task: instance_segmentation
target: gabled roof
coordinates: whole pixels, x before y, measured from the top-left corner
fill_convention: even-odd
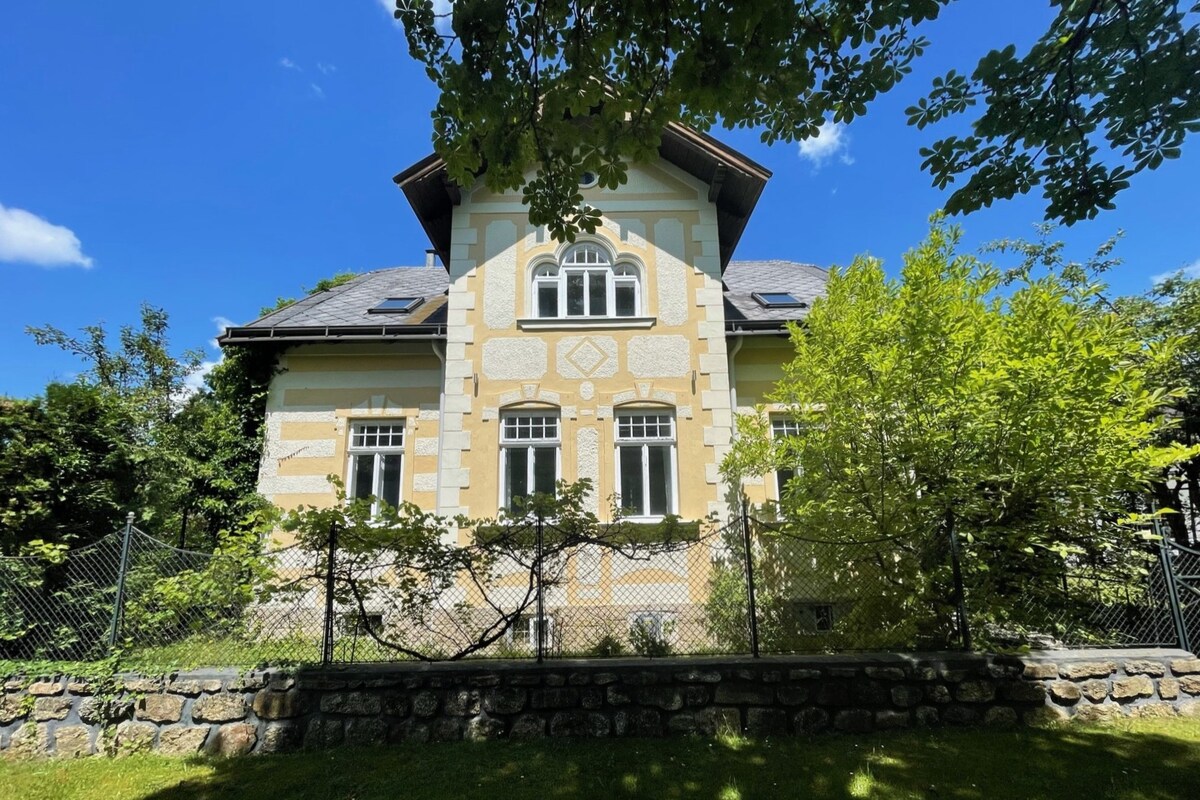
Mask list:
[[[446,295],[449,279],[441,267],[398,267],[367,272],[340,286],[314,294],[242,326],[230,328],[218,339],[223,344],[278,344],[323,341],[363,340],[445,339],[446,329]],[[730,261],[724,274],[726,329],[730,334],[754,332],[778,333],[786,321],[804,319],[814,299],[823,294],[828,272],[816,266],[787,261]],[[389,297],[421,297],[424,301],[409,314],[373,314],[370,310]],[[766,308],[751,296],[756,292],[786,292],[807,305],[799,308]]]
[[[719,249],[722,270],[728,264],[750,216],[771,173],[764,167],[712,137],[678,123],[669,123],[664,132],[659,151],[661,157],[709,186],[709,200],[717,205]],[[449,264],[452,212],[461,200],[461,189],[449,180],[444,161],[436,155],[430,155],[396,175],[394,180],[404,192],[443,264]]]

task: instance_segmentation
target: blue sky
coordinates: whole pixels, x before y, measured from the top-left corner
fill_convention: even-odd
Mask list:
[[[379,0],[214,1],[203,3],[8,3],[0,12],[0,266],[5,312],[0,318],[0,395],[35,395],[49,379],[69,379],[80,367],[70,356],[33,345],[23,328],[48,323],[71,329],[103,320],[112,328],[134,320],[143,300],[168,309],[176,346],[205,348],[209,359],[219,357],[211,342],[220,320],[249,321],[259,308],[335,272],[421,263],[427,241],[390,176],[428,153],[434,89],[407,53],[402,35]],[[810,146],[760,145],[753,131],[713,132],[775,172],[735,257],[797,259],[825,266],[848,263],[859,252],[883,257],[894,272],[902,252],[920,239],[944,198],[920,171],[918,149],[937,134],[906,127],[902,110],[925,92],[932,77],[952,67],[970,69],[986,48],[1030,41],[1049,19],[1046,0],[972,0],[954,5],[924,31],[934,43],[912,76],[871,108],[868,116]],[[1127,262],[1109,277],[1116,292],[1147,290],[1152,276],[1199,264],[1200,144],[1193,135],[1179,160],[1137,178],[1113,211],[1060,233],[1080,259],[1119,228],[1127,233],[1118,253]],[[1042,199],[1036,195],[998,204],[962,220],[970,249],[993,238],[1029,235],[1042,216]]]

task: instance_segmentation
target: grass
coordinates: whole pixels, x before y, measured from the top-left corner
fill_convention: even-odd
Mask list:
[[[883,736],[752,741],[739,738],[708,739],[505,742],[398,746],[386,749],[353,749],[219,761],[202,759],[182,761],[153,756],[56,762],[0,762],[0,795],[15,800],[102,798],[106,800],[203,800],[240,797],[357,800],[376,798],[506,798],[689,798],[721,800],[756,798],[871,798],[875,800],[930,798],[1030,800],[1073,797],[1095,800],[1175,800],[1200,796],[1200,720],[1134,720],[1107,727],[1073,726],[1052,729],[956,730]]]

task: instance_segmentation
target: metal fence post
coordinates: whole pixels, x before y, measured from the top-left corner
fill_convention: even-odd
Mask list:
[[[332,663],[334,651],[334,603],[335,581],[335,566],[337,542],[337,523],[330,523],[327,563],[325,594],[325,603],[322,648],[322,664],[327,667]]]
[[[743,498],[742,503],[741,516],[747,584],[749,630],[751,654],[755,659],[760,656],[759,647],[756,605],[756,593],[753,564],[751,534],[748,499]]]
[[[134,512],[128,512],[122,536],[122,542],[113,612],[108,639],[109,648],[115,647],[118,639],[123,618],[123,610],[125,598],[125,588],[134,516]]]
[[[535,646],[537,663],[543,663],[545,646],[544,641],[545,633],[543,574],[544,521],[542,512],[539,511],[536,518],[535,529],[536,533],[535,552],[536,564],[536,617],[534,623]]]
[[[1183,616],[1178,593],[1167,534],[1163,531],[1159,520],[1156,516],[1153,521],[1153,527],[1158,536],[1160,566],[1163,571],[1164,580],[1167,591],[1167,598],[1179,648],[1191,652],[1190,636]]]
[[[948,512],[946,522],[947,532],[949,539],[950,550],[955,591],[956,615],[962,647],[966,651],[970,651],[972,647],[972,641],[965,602],[965,589],[961,566],[959,548],[953,520],[953,514]]]

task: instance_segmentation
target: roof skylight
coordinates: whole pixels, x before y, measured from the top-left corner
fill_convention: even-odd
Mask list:
[[[411,312],[423,302],[423,298],[419,297],[389,297],[368,311],[371,313],[407,314]]]
[[[799,300],[791,294],[786,292],[755,292],[751,295],[761,306],[768,308],[804,308],[808,306],[805,302]]]

